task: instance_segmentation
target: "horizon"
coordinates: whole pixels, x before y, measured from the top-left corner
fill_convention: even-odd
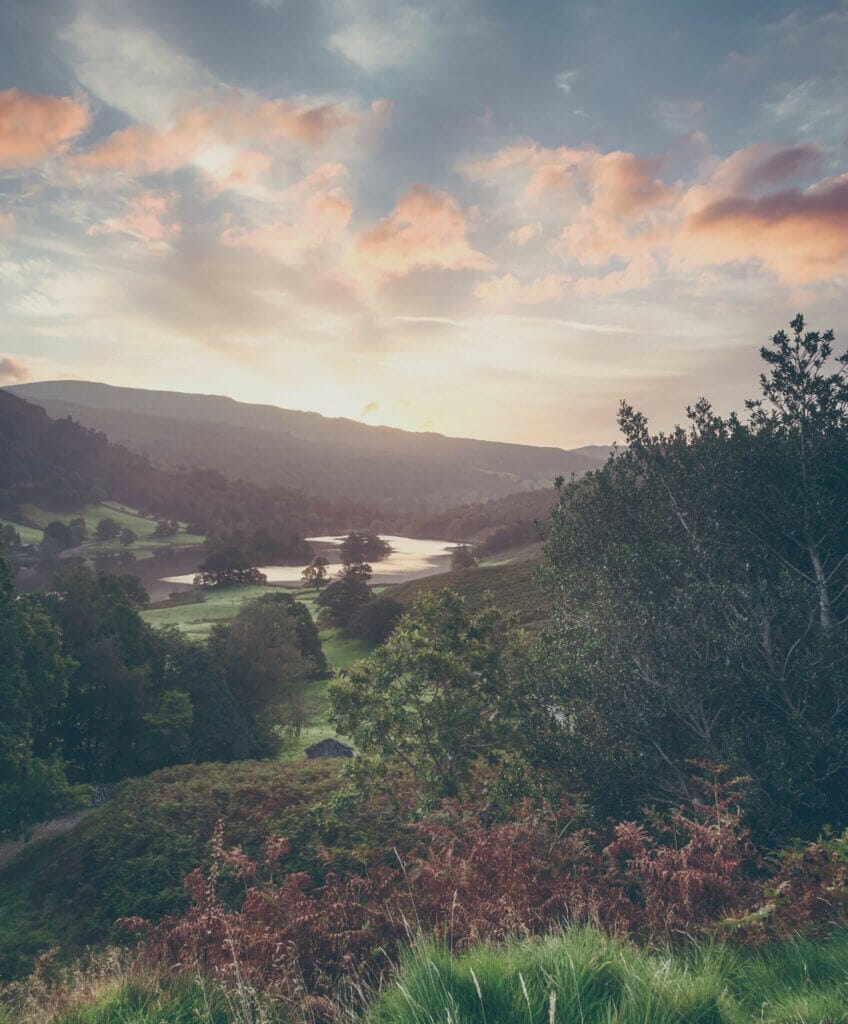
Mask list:
[[[339,419],[355,423],[362,426],[402,431],[406,433],[415,433],[428,434],[453,440],[466,440],[497,444],[522,444],[522,442],[514,442],[482,437],[446,434],[432,429],[396,427],[388,424],[371,423],[358,418],[323,413],[313,409],[286,407],[274,403],[243,401],[227,394],[211,392],[186,391],[164,387],[154,388],[139,388],[128,385],[117,385],[106,382],[79,378],[59,378],[53,379],[22,381],[18,383],[0,384],[0,390],[7,390],[21,397],[16,389],[32,386],[55,384],[88,384],[120,390],[147,391],[165,394],[204,398],[225,399],[241,405],[255,405],[284,411],[319,416],[325,419]],[[621,447],[620,441],[615,440],[608,442],[596,441],[570,448],[560,444],[530,444],[529,447],[556,448],[568,451],[576,451],[593,448],[610,448],[617,444]],[[38,398],[32,398],[32,404],[38,404]]]
[[[848,91],[848,4],[842,0],[703,5],[662,0],[551,5],[535,0],[518,9],[500,0],[402,2],[322,0],[308,6],[257,0],[238,6],[84,0],[11,1],[0,51],[0,384],[101,377],[110,385],[211,394],[410,431],[572,449],[617,437],[616,412],[622,398],[645,412],[653,428],[668,430],[702,394],[725,414],[755,391],[759,348],[800,309],[812,328],[842,330],[848,268]]]

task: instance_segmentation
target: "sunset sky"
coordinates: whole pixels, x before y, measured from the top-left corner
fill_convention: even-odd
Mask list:
[[[672,0],[597,2],[450,0],[421,3],[368,0],[159,0],[55,2],[0,0],[0,383],[71,377],[135,386],[216,393],[417,430],[569,447],[614,440],[616,403],[623,396],[646,411],[656,427],[670,427],[699,395],[708,394],[722,412],[739,405],[755,386],[758,347],[797,311],[848,340],[848,4]]]

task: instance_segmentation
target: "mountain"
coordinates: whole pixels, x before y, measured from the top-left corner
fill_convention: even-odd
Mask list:
[[[304,554],[303,535],[338,528],[340,524],[368,517],[372,512],[342,497],[336,502],[284,487],[264,488],[248,482],[235,482],[210,469],[169,467],[153,463],[148,457],[111,442],[106,435],[66,418],[52,419],[42,407],[0,388],[0,516],[21,522],[23,507],[32,504],[47,511],[67,515],[107,499],[124,503],[148,514],[192,523],[196,533],[225,535],[238,531],[247,539],[259,534],[263,546],[278,559]]]
[[[446,437],[435,433],[417,433],[265,405],[241,403],[227,397],[118,387],[85,381],[49,381],[11,386],[8,391],[44,407],[53,418],[70,416],[85,426],[104,432],[111,441],[170,465],[200,466],[262,486],[287,486],[312,495],[362,502],[386,511],[407,512],[443,509],[549,485],[557,475],[580,475],[600,465],[604,456],[594,452]]]

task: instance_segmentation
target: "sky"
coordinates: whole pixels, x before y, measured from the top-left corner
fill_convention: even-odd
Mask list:
[[[848,335],[848,2],[609,0],[602,2],[515,0],[0,0],[0,384],[64,378],[216,394],[415,430],[566,447],[616,440],[616,409],[621,398],[643,410],[656,428],[669,429],[702,394],[725,413],[756,391],[759,347],[800,309],[812,326]]]

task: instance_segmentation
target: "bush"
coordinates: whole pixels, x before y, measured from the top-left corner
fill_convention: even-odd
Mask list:
[[[367,603],[356,615],[350,627],[350,632],[355,636],[374,646],[381,644],[386,640],[405,611],[404,606],[395,599],[387,595],[376,597]]]

